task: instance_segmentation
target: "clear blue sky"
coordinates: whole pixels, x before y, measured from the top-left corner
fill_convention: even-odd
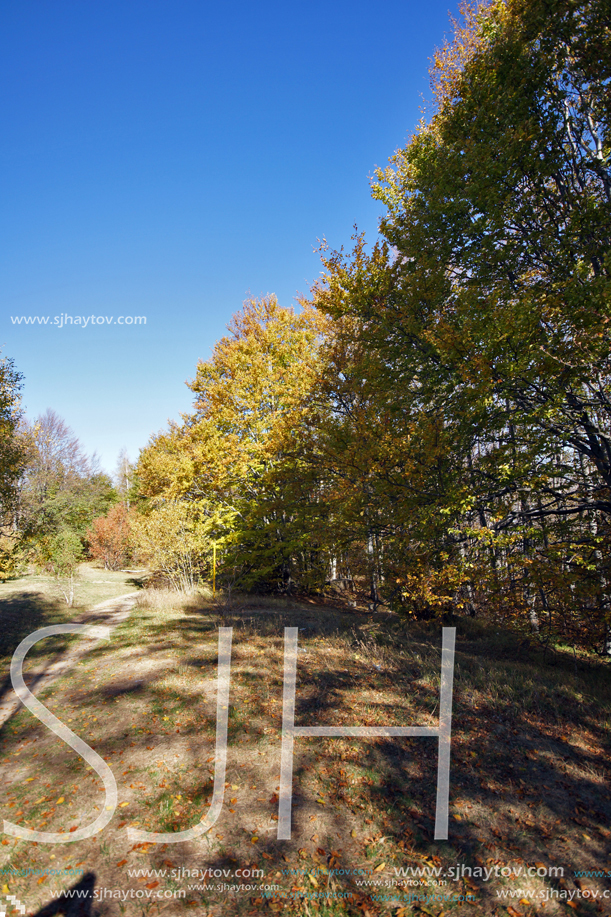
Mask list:
[[[24,375],[23,402],[30,417],[52,406],[69,424],[89,452],[96,450],[110,472],[123,445],[134,459],[151,434],[192,406],[185,384],[248,294],[276,293],[282,305],[291,305],[297,292],[305,292],[321,270],[315,242],[325,236],[333,248],[349,244],[354,222],[374,240],[381,209],[370,197],[368,176],[402,145],[419,120],[423,95],[428,96],[428,59],[451,31],[448,13],[457,7],[446,0],[325,0],[215,3],[203,0],[2,0],[0,7],[0,345]],[[146,326],[15,326],[10,316],[60,316],[147,316]]]

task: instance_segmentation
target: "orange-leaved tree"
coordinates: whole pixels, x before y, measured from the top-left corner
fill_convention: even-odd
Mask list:
[[[131,527],[129,515],[123,504],[117,504],[110,509],[106,515],[94,519],[91,528],[87,533],[90,556],[103,562],[105,569],[114,570],[120,570],[127,562],[130,555],[130,537]]]

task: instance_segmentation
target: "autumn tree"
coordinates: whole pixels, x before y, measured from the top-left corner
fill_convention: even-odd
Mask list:
[[[547,3],[511,0],[472,14],[468,41],[461,32],[457,40],[462,56],[454,45],[437,56],[434,71],[438,111],[407,147],[396,154],[393,167],[380,175],[375,192],[389,207],[381,229],[397,253],[397,297],[385,312],[390,327],[426,347],[457,381],[448,409],[485,425],[506,458],[513,450],[511,427],[530,457],[527,472],[546,455],[567,486],[549,489],[541,506],[521,507],[517,512],[521,519],[594,510],[610,514],[611,460],[609,381],[611,370],[608,329],[611,216],[611,175],[605,149],[608,141],[611,46],[604,27],[606,4],[589,0],[556,3],[552,17]],[[556,459],[563,450],[575,451],[587,465],[591,475],[576,488],[572,469]]]
[[[207,542],[205,527],[201,522],[197,505],[177,500],[166,500],[149,509],[148,513],[132,517],[131,527],[136,558],[147,566],[155,576],[164,580],[175,590],[188,593],[192,591],[205,569]]]
[[[435,55],[432,73],[435,106],[430,117],[378,175],[372,191],[386,206],[381,240],[369,253],[357,232],[352,253],[323,252],[325,272],[299,314],[281,308],[273,297],[247,302],[192,383],[194,412],[153,439],[139,459],[137,470],[151,549],[176,527],[196,575],[207,569],[212,541],[218,544],[223,571],[245,585],[287,588],[294,582],[319,585],[339,571],[366,584],[374,607],[380,600],[422,617],[463,608],[509,621],[546,639],[611,649],[611,401],[610,296],[611,180],[608,157],[611,61],[606,0],[558,0],[551,11],[545,0],[496,0],[484,6],[465,8],[453,41]]]
[[[381,331],[378,315],[396,297],[396,275],[388,245],[377,244],[368,255],[363,236],[357,234],[351,254],[323,252],[324,276],[313,288],[313,303],[334,320],[324,348],[321,381],[314,400],[318,413],[309,417],[315,428],[315,447],[312,454],[326,483],[323,499],[328,508],[329,527],[344,574],[355,575],[366,584],[373,604],[381,600],[422,614],[452,606],[458,575],[450,560],[454,540],[447,530],[459,517],[468,498],[463,477],[454,473],[464,457],[465,444],[444,422],[444,394],[449,381],[418,347],[390,353],[387,330]]]
[[[87,538],[90,555],[103,563],[105,568],[111,570],[121,570],[128,561],[130,550],[130,540],[131,528],[129,515],[123,503],[119,503],[110,508],[106,515],[94,519],[91,527],[87,533]]]
[[[382,467],[394,449],[372,444],[371,459],[380,496],[431,520],[430,535],[408,526],[408,554],[437,554],[443,571],[456,570],[448,583],[465,590],[468,603],[479,589],[484,601],[521,613],[535,630],[543,618],[581,640],[595,614],[599,622],[609,615],[608,571],[604,561],[610,505],[609,296],[610,181],[608,155],[610,48],[603,1],[559,2],[551,17],[546,3],[509,0],[470,11],[454,42],[437,55],[432,69],[437,110],[379,176],[373,192],[388,208],[380,226],[388,244],[385,260],[377,257],[386,278],[381,289],[371,265],[360,271],[358,246],[349,263],[326,255],[327,276],[314,292],[316,303],[352,326],[360,390],[365,380],[374,411],[392,424],[396,461]],[[581,596],[580,614],[567,614],[568,595]],[[407,497],[420,486],[421,498]],[[426,448],[418,455],[418,437]]]
[[[211,360],[199,362],[196,375],[190,386],[195,395],[194,413],[186,417],[183,426],[174,426],[153,440],[140,456],[137,468],[141,492],[153,507],[161,507],[168,501],[183,501],[197,506],[209,542],[218,541],[225,574],[249,583],[274,582],[286,585],[290,581],[292,561],[300,537],[293,529],[294,515],[283,497],[281,481],[292,475],[299,442],[299,432],[308,394],[317,374],[317,355],[324,318],[308,305],[299,313],[281,307],[272,295],[262,300],[248,300],[229,325],[229,334],[216,344]]]

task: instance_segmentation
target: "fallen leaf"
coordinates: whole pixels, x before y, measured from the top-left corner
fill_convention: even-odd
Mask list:
[[[65,797],[61,796],[63,797],[58,798],[56,804],[61,804],[65,801]]]
[[[127,859],[122,859],[124,860],[119,861],[116,865],[117,868],[124,866],[127,862]]]

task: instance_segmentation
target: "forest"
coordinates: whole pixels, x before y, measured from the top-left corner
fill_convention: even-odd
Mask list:
[[[458,614],[496,620],[547,643],[611,654],[611,347],[611,181],[609,123],[611,112],[611,38],[606,0],[497,0],[481,7],[465,7],[453,40],[437,51],[431,65],[432,106],[409,141],[375,174],[371,192],[384,207],[379,239],[371,247],[356,227],[351,252],[320,245],[323,272],[296,310],[280,305],[273,294],[246,301],[209,357],[194,367],[192,412],[152,437],[133,466],[123,454],[114,481],[86,456],[74,435],[53,411],[29,422],[21,410],[22,377],[8,356],[0,367],[0,497],[2,509],[0,576],[5,579],[32,562],[54,572],[70,604],[79,561],[89,554],[114,570],[129,562],[145,564],[157,579],[187,593],[214,574],[217,587],[267,593],[334,594],[421,620]]]

